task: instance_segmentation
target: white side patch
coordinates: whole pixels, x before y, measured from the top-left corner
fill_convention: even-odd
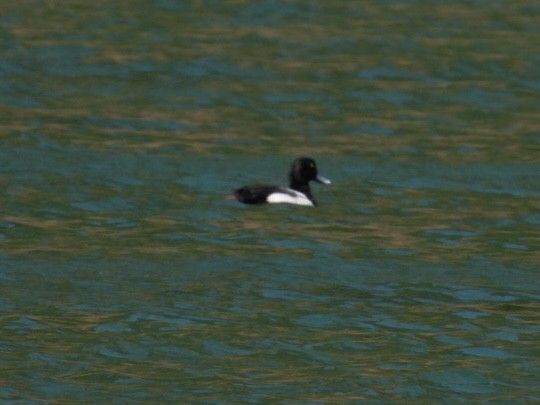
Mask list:
[[[287,189],[287,192],[275,192],[268,195],[267,200],[268,203],[286,203],[298,205],[309,206],[314,206],[313,202],[302,193],[296,191],[291,189]]]

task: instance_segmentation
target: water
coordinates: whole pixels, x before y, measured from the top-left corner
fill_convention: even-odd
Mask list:
[[[0,108],[2,119],[0,158],[0,351],[0,398],[2,403],[390,403],[399,402],[464,403],[473,402],[532,403],[540,400],[539,370],[540,158],[538,5],[533,1],[433,3],[414,1],[254,2],[98,1],[7,3],[0,6]],[[313,186],[320,207],[245,207],[224,198],[235,187],[254,182],[284,183],[291,159],[304,155],[316,157],[321,173],[333,180],[331,187]]]

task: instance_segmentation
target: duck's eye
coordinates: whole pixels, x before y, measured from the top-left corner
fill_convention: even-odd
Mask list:
[[[309,167],[310,165],[310,168],[314,168],[314,163],[310,163]]]

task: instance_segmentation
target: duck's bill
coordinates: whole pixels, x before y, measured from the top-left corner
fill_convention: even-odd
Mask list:
[[[331,184],[331,181],[329,179],[322,176],[318,175],[315,180],[320,183],[325,184]]]

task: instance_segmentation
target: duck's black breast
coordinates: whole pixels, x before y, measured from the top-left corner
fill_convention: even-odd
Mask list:
[[[278,191],[280,187],[274,186],[254,185],[256,186],[246,186],[238,189],[234,191],[234,197],[239,201],[246,204],[263,204],[268,202],[267,199],[269,195]]]

